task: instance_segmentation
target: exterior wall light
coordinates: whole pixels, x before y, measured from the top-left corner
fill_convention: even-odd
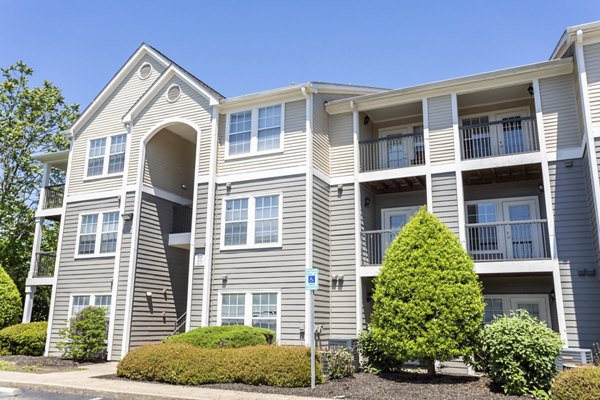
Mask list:
[[[125,213],[123,214],[122,215],[122,219],[125,221],[132,221],[133,217],[133,213]]]

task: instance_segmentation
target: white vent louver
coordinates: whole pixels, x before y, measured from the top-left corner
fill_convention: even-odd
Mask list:
[[[139,77],[142,79],[147,79],[150,75],[152,71],[152,67],[149,63],[145,63],[140,67],[139,72]]]
[[[176,101],[179,97],[181,93],[181,89],[178,85],[174,84],[168,88],[166,96],[168,101],[172,102]]]

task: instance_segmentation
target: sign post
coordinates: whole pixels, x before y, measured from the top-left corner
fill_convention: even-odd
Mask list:
[[[317,268],[305,269],[305,290],[310,290],[310,326],[306,330],[305,334],[310,332],[311,344],[311,388],[315,388],[316,385],[315,344],[316,346],[315,331],[314,297],[314,292],[319,288],[319,272]]]

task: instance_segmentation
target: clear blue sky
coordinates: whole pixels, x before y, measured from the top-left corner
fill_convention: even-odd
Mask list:
[[[394,88],[547,60],[565,27],[600,19],[600,1],[555,0],[437,1],[420,0],[404,1],[251,1],[180,1],[176,0],[114,1],[38,1],[0,0],[0,66],[7,66],[22,59],[36,70],[37,79],[47,79],[61,87],[68,101],[86,106],[142,41],[147,42],[228,97],[289,85],[291,82],[324,81]]]

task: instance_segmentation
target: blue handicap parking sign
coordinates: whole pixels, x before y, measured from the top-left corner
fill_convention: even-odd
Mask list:
[[[313,268],[311,269],[306,269],[305,272],[305,289],[308,290],[318,290],[319,281],[318,280],[318,269]]]

